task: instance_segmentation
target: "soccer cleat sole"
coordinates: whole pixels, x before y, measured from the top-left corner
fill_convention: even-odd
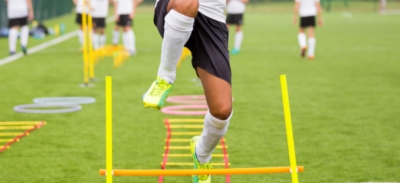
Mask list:
[[[159,106],[146,103],[143,103],[145,108],[154,108],[155,110],[159,110],[162,108]]]

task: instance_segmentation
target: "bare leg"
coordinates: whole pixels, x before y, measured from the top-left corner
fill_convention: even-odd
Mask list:
[[[198,160],[202,163],[208,163],[211,159],[211,153],[212,153],[222,137],[225,135],[228,129],[230,118],[232,114],[232,98],[231,85],[227,82],[209,73],[203,69],[197,67],[197,72],[202,82],[208,106],[209,110],[206,115],[204,121],[204,128],[202,133],[196,146],[196,153]]]

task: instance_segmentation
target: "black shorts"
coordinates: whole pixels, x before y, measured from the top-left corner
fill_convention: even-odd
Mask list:
[[[191,36],[185,45],[192,53],[192,65],[195,69],[198,67],[203,69],[213,75],[226,81],[231,84],[231,77],[230,58],[228,48],[228,30],[225,23],[220,22],[210,18],[206,16],[199,12],[196,18]],[[164,34],[164,27],[165,21],[164,19],[167,13],[167,6],[170,0],[160,0],[157,4],[155,9],[154,22],[162,38]]]
[[[311,27],[315,27],[316,25],[315,16],[310,16],[306,17],[300,17],[300,27],[302,28]]]
[[[23,17],[21,18],[15,18],[9,19],[9,20],[8,24],[9,28],[16,26],[21,26],[19,27],[27,25],[28,21],[28,17]]]
[[[241,26],[243,23],[243,14],[228,14],[227,16],[226,23],[229,24],[237,25]]]
[[[92,20],[94,28],[105,28],[106,26],[106,22],[105,18],[92,18]]]
[[[82,14],[80,13],[76,13],[76,18],[75,22],[79,25],[82,25]]]
[[[129,16],[128,14],[121,14],[123,15],[119,15],[119,19],[118,22],[115,23],[119,26],[133,26],[133,21]]]

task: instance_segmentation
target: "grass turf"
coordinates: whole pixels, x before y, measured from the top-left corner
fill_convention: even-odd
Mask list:
[[[400,124],[398,117],[400,113],[399,83],[400,51],[400,22],[399,15],[383,15],[362,12],[354,13],[351,19],[337,11],[324,15],[326,25],[317,29],[317,43],[316,58],[313,62],[300,58],[297,42],[297,26],[291,25],[291,13],[256,11],[246,13],[243,48],[240,54],[231,58],[233,76],[234,114],[229,131],[226,137],[232,167],[289,166],[279,80],[279,74],[287,73],[298,165],[305,165],[305,172],[300,174],[300,182],[400,182],[399,132]],[[155,78],[159,61],[161,39],[152,24],[152,12],[147,8],[141,8],[135,20],[135,31],[137,39],[138,55],[129,59],[121,68],[113,69],[111,59],[107,59],[96,66],[96,88],[83,88],[77,87],[82,81],[82,56],[78,51],[79,47],[77,39],[71,39],[60,44],[0,67],[1,98],[0,107],[0,121],[44,120],[49,123],[0,154],[1,181],[14,183],[31,182],[103,182],[105,178],[98,175],[98,169],[105,168],[104,89],[104,76],[112,74],[114,82],[114,168],[158,169],[164,144],[165,130],[162,119],[169,116],[142,107],[141,97]],[[42,115],[15,113],[12,109],[15,105],[32,103],[33,98],[51,96],[91,96],[97,99],[96,104],[84,105],[82,111],[68,114]],[[187,60],[178,71],[178,78],[171,95],[202,94],[202,88],[190,81],[196,75]],[[279,183],[290,182],[290,174],[275,175],[241,175],[232,177],[232,182],[270,182]],[[114,182],[156,182],[156,177],[116,177]],[[191,182],[189,177],[167,177],[165,182]],[[108,42],[111,42],[111,25],[108,29]],[[65,21],[73,20],[73,15],[61,18]],[[223,177],[216,177],[215,182],[223,182]],[[0,45],[6,45],[6,40],[2,39]]]

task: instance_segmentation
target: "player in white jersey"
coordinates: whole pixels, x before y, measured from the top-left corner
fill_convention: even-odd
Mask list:
[[[105,31],[106,25],[106,18],[108,14],[109,4],[110,0],[91,0],[90,5],[92,10],[91,13],[93,21],[93,26],[94,26],[92,39],[93,43],[93,48],[96,49],[103,47],[105,45],[106,39]]]
[[[299,16],[300,16],[300,27],[298,36],[298,40],[301,50],[301,56],[305,58],[306,51],[308,48],[308,58],[313,61],[315,54],[316,40],[314,31],[316,24],[316,17],[318,14],[318,24],[321,25],[323,24],[322,13],[322,9],[320,5],[320,0],[295,0],[295,5],[294,12],[293,23],[296,24]],[[307,44],[307,40],[305,32],[306,28],[308,31],[308,47]]]
[[[85,14],[90,14],[90,1],[88,0],[73,0],[74,3],[76,7],[76,22],[79,26],[79,30],[78,35],[79,41],[81,45],[82,46],[83,46],[84,34],[82,26],[82,15],[83,11]]]
[[[27,47],[29,35],[28,20],[31,21],[34,19],[34,13],[33,9],[32,2],[31,0],[9,0],[5,2],[7,2],[8,18],[9,22],[8,22],[10,30],[9,33],[9,51],[10,55],[12,55],[16,53],[16,47],[18,36],[18,30],[20,27],[20,39],[21,49],[26,56],[27,52]]]
[[[136,7],[144,0],[113,0],[114,2],[114,12],[116,23],[115,28],[113,34],[113,45],[117,45],[119,41],[119,29],[122,28],[123,30],[123,36],[122,36],[125,49],[132,55],[136,55],[135,35],[132,28],[133,24],[133,20],[135,16],[136,12]]]
[[[176,77],[176,68],[184,46],[188,48],[192,54],[192,65],[196,71],[202,83],[208,107],[204,120],[204,126],[202,136],[196,136],[191,139],[190,144],[195,169],[211,169],[211,154],[214,150],[222,137],[226,134],[232,114],[232,100],[231,77],[230,61],[228,47],[228,30],[225,21],[225,16],[224,11],[226,7],[226,0],[157,0],[155,10],[154,22],[161,36],[163,37],[161,55],[161,59],[158,71],[157,78],[143,96],[143,100],[144,106],[159,109],[163,106],[165,100],[172,88]],[[191,177],[194,183],[211,183],[211,175],[200,175]]]
[[[226,23],[229,29],[230,25],[236,25],[236,29],[234,43],[234,47],[231,51],[231,55],[232,53],[234,55],[239,53],[240,51],[241,46],[243,38],[243,33],[242,29],[243,21],[243,17],[245,10],[245,4],[249,2],[249,0],[227,0],[227,16]]]

